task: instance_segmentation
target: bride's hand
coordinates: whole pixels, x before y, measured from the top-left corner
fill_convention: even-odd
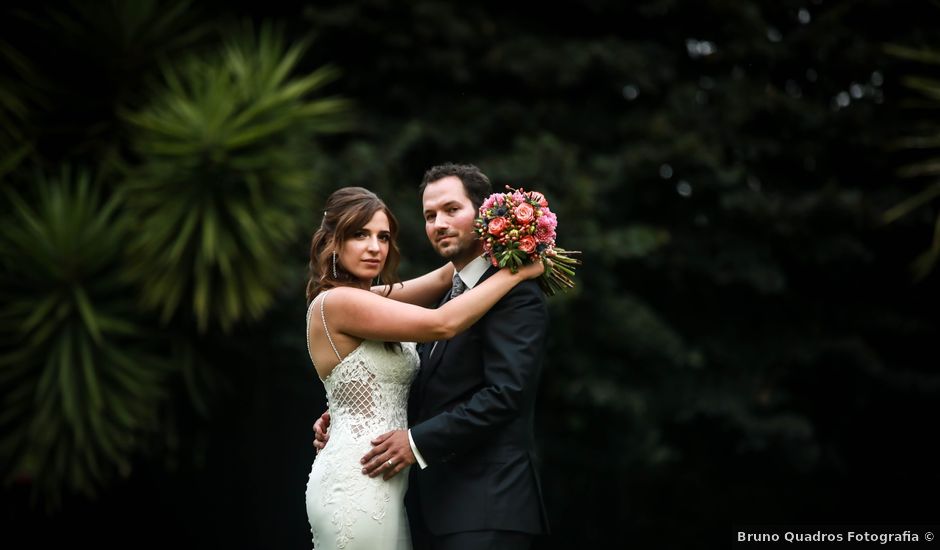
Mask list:
[[[526,279],[532,279],[536,278],[540,276],[544,273],[545,269],[544,261],[538,261],[531,264],[525,265],[519,269],[519,273]]]

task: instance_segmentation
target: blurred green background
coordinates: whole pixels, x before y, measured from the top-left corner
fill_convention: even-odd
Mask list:
[[[312,2],[11,2],[0,15],[0,450],[4,547],[21,534],[31,546],[83,542],[99,547],[310,548],[303,493],[313,457],[311,423],[324,408],[324,394],[306,355],[303,333],[307,248],[325,196],[340,186],[361,185],[382,195],[400,219],[404,278],[440,265],[424,237],[417,186],[426,167],[446,161],[475,163],[495,182],[544,192],[559,215],[559,245],[584,252],[576,290],[551,299],[550,348],[540,391],[537,431],[552,532],[536,548],[726,548],[734,525],[822,522],[872,524],[936,521],[922,497],[937,495],[940,459],[933,443],[940,390],[937,353],[940,237],[940,4],[909,0],[590,1],[553,6],[543,3],[361,0]]]

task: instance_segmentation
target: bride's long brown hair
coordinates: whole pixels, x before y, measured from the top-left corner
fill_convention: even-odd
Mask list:
[[[339,286],[358,286],[358,281],[339,262],[335,263],[335,278],[333,269],[334,263],[334,254],[338,254],[345,240],[353,236],[355,232],[367,225],[377,211],[383,211],[388,218],[390,234],[388,253],[382,270],[379,275],[382,283],[389,285],[400,282],[397,271],[400,260],[400,254],[397,244],[398,222],[390,210],[381,199],[369,190],[359,187],[344,187],[332,193],[325,203],[322,223],[312,237],[308,269],[309,278],[306,287],[307,305],[322,291]]]

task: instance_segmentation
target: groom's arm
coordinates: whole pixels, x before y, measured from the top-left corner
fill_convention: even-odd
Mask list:
[[[448,411],[440,414],[412,427],[410,433],[414,446],[428,465],[449,460],[471,449],[487,443],[493,433],[517,417],[521,408],[536,392],[548,324],[548,314],[543,294],[535,281],[528,281],[519,285],[492,308],[481,321],[484,370],[484,386],[467,401]]]

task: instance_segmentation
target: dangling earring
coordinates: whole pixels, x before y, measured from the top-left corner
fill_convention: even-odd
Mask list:
[[[334,279],[338,279],[336,266],[337,264],[337,255],[335,251],[332,254],[332,274]]]

